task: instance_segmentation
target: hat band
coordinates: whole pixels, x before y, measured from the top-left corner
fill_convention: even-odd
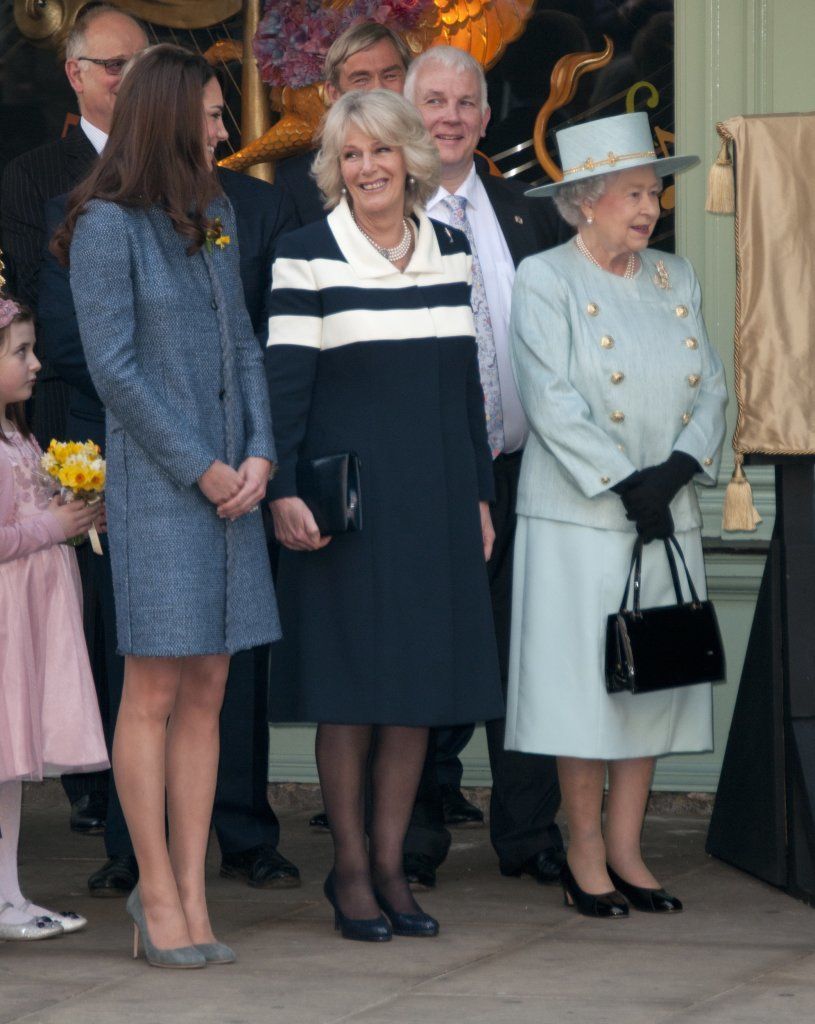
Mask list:
[[[606,158],[598,160],[589,157],[582,164],[564,171],[564,178],[585,171],[592,171],[600,167],[608,166],[613,167],[619,162],[642,158],[656,158],[655,150],[651,150],[624,154],[616,154],[610,151]]]

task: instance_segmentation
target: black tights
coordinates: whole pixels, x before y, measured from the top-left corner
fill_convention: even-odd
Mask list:
[[[320,724],[317,729],[316,758],[325,808],[333,836],[335,887],[341,910],[351,918],[371,918],[380,913],[373,894],[374,886],[397,912],[410,913],[418,911],[403,873],[403,845],[424,762],[429,729],[415,727]],[[369,761],[372,792],[369,831],[370,843],[366,844],[365,811],[365,788]]]

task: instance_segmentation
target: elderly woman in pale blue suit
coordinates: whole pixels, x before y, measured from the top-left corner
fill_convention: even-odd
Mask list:
[[[70,243],[71,285],[88,368],[107,411],[108,517],[119,649],[126,657],[124,691],[114,739],[113,762],[118,791],[140,869],[140,881],[127,904],[151,965],[196,968],[235,960],[231,949],[213,939],[204,896],[204,862],[218,762],[218,720],[231,653],[277,640],[279,629],[260,510],[275,455],[267,393],[260,354],[244,304],[234,214],[219,186],[212,162],[215,145],[224,138],[221,88],[206,60],[165,44],[144,52],[127,72],[118,95],[110,139],[92,174],[71,197],[66,221],[55,243],[64,255]],[[165,787],[170,849],[165,839]]]
[[[579,232],[569,243],[527,259],[518,270],[513,297],[511,344],[514,370],[531,431],[523,459],[519,489],[506,743],[509,749],[556,755],[571,843],[562,878],[567,902],[591,916],[622,917],[630,904],[643,911],[681,910],[681,902],[664,890],[642,860],[640,836],[656,756],[707,749],[712,746],[712,704],[709,684],[642,694],[607,694],[604,682],[605,618],[619,607],[637,533],[645,540],[642,605],[672,604],[675,600],[663,544],[650,542],[676,533],[699,591],[705,593],[700,511],[693,482],[715,485],[725,426],[726,389],[721,362],[708,340],[701,314],[699,284],[687,260],[646,248],[659,214],[660,178],[697,162],[693,156],[656,160],[646,114],[621,115],[569,128],[557,133],[565,180],[527,194],[554,194],[559,211]],[[610,780],[604,829],[600,817],[606,770]]]

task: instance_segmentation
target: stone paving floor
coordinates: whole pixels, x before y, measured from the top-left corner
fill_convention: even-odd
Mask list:
[[[238,951],[238,964],[190,972],[156,970],[128,956],[131,938],[122,900],[90,899],[84,879],[104,859],[101,839],[70,834],[64,804],[36,805],[29,801],[23,822],[22,869],[26,892],[44,905],[78,910],[91,920],[85,932],[37,943],[0,943],[0,1024],[189,1024],[458,1024],[692,1024],[798,1024],[815,1020],[815,910],[758,881],[704,855],[705,819],[698,816],[651,816],[644,837],[649,858],[666,885],[685,901],[686,912],[667,919],[634,913],[622,922],[591,921],[564,907],[559,889],[501,877],[485,829],[459,830],[436,889],[420,897],[424,906],[441,920],[443,931],[437,940],[403,939],[372,946],[340,939],[320,889],[330,858],[330,838],[309,832],[307,811],[283,811],[281,850],[302,868],[303,887],[286,891],[260,891],[218,877],[218,851],[213,840],[209,858],[210,902],[217,933]]]

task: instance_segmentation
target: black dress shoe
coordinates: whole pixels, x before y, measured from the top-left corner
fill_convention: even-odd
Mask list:
[[[71,804],[70,825],[71,830],[81,834],[90,835],[100,834],[104,832],[106,821],[108,799],[106,794],[96,792],[88,794],[84,794]]]
[[[381,915],[375,918],[367,919],[358,919],[347,917],[340,909],[337,901],[333,869],[326,879],[323,887],[325,896],[334,909],[334,922],[335,930],[339,930],[343,938],[359,941],[376,942],[389,941],[392,937],[392,929],[385,917]]]
[[[624,895],[637,910],[654,913],[674,913],[682,911],[683,906],[680,900],[670,894],[663,888],[647,888],[639,887],[627,882],[607,865],[608,874],[616,888]]]
[[[479,808],[465,798],[459,787],[449,784],[440,786],[441,793],[444,824],[455,827],[476,827],[484,824],[484,814]]]
[[[547,848],[530,857],[518,867],[512,868],[504,864],[499,865],[500,874],[507,877],[519,877],[525,874],[529,875],[540,884],[554,884],[560,882],[562,869],[565,859],[564,851],[553,848]]]
[[[135,856],[131,855],[110,857],[105,864],[88,878],[87,884],[91,895],[95,897],[125,897],[131,892],[137,883],[139,872]]]
[[[378,891],[374,890],[374,894],[378,904],[390,922],[394,935],[406,937],[436,937],[439,933],[439,922],[430,915],[418,908],[417,912],[409,913],[396,912],[391,905]]]
[[[324,810],[313,816],[309,819],[309,825],[310,827],[320,831],[330,831],[330,828],[327,815]]]
[[[628,916],[629,912],[628,903],[622,894],[615,890],[601,894],[590,894],[581,889],[570,869],[568,863],[564,862],[561,874],[561,880],[564,892],[564,901],[567,906],[572,906],[585,916],[612,919],[621,919]]]
[[[245,877],[250,887],[263,888],[293,888],[301,885],[299,869],[279,853],[276,848],[267,844],[238,853],[223,853],[220,871],[221,877],[230,878]]]
[[[429,890],[436,887],[436,866],[424,854],[405,854],[403,861],[403,871],[411,889]]]

